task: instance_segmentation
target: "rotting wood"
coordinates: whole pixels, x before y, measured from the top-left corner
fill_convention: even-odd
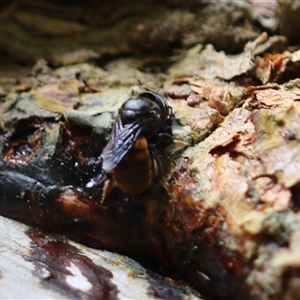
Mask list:
[[[34,68],[32,76],[20,79],[19,83],[8,81],[3,86],[2,119],[1,126],[6,135],[2,136],[3,160],[1,164],[2,186],[5,196],[2,200],[1,213],[24,222],[38,225],[70,236],[85,243],[126,253],[142,260],[146,258],[172,270],[200,290],[214,298],[235,299],[281,299],[285,297],[297,298],[298,264],[299,196],[299,125],[299,81],[299,52],[254,57],[259,45],[253,42],[254,48],[236,56],[239,66],[226,72],[230,60],[234,65],[234,58],[216,52],[212,47],[199,45],[189,50],[183,60],[188,68],[170,67],[168,74],[158,75],[137,70],[140,60],[124,59],[113,61],[103,69],[87,64],[69,66],[53,70],[44,61]],[[85,190],[86,181],[92,176],[102,176],[101,163],[96,160],[105,144],[110,117],[129,96],[135,95],[146,89],[167,94],[175,116],[173,124],[175,143],[161,152],[170,190],[165,194],[157,184],[146,194],[139,197],[125,195],[117,190],[101,205],[98,201],[102,192],[102,184],[92,191]],[[266,41],[267,45],[284,40],[282,36]],[[64,110],[75,107],[76,112]],[[205,64],[208,57],[210,64]]]

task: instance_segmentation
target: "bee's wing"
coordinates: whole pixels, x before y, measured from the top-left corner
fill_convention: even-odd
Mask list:
[[[107,172],[108,172],[115,168],[117,165],[133,146],[146,124],[150,123],[145,121],[141,122],[136,122],[128,124],[124,126],[119,116],[118,116],[112,130],[110,138],[106,146],[103,150],[102,155],[101,154],[103,160],[102,169]]]

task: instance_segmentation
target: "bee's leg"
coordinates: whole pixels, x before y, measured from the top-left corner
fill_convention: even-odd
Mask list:
[[[171,134],[167,133],[161,133],[159,134],[158,135],[159,140],[158,144],[162,143],[167,145],[172,143],[173,139],[173,136]]]
[[[102,205],[106,199],[111,192],[116,186],[115,180],[113,178],[109,178],[104,184],[102,196],[101,201]]]
[[[150,143],[153,144],[155,146],[157,146],[161,144],[166,145],[168,145],[172,143],[173,139],[172,132],[172,128],[169,126],[165,126],[159,134],[155,137],[155,141]]]
[[[154,173],[154,177],[158,177],[156,178],[162,177],[163,173],[163,170],[161,161],[158,153],[156,149],[153,144],[149,145],[149,150],[151,155],[153,166]]]
[[[149,145],[149,149],[151,153],[153,163],[154,177],[155,178],[156,178],[165,191],[168,192],[169,190],[168,185],[163,179],[163,168],[161,160],[157,151],[155,148]]]

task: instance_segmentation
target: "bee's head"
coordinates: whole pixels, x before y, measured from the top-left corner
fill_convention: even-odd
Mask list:
[[[146,126],[142,129],[146,137],[151,137],[155,135],[170,116],[170,108],[164,98],[158,94],[153,92],[143,92],[135,98],[131,98],[126,101],[120,108],[119,113],[121,119],[124,125],[126,124],[130,124],[134,122],[140,122],[141,126]]]

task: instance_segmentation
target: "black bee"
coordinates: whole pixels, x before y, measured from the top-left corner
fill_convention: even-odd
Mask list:
[[[162,96],[153,92],[143,92],[136,97],[128,99],[120,108],[111,132],[111,135],[107,145],[104,149],[102,155],[103,162],[102,167],[105,172],[112,175],[112,177],[104,193],[104,200],[114,186],[118,187],[124,192],[130,194],[138,194],[143,192],[151,185],[153,178],[161,176],[161,163],[154,147],[159,144],[172,142],[172,133],[169,124],[171,118],[172,112],[171,108]]]

